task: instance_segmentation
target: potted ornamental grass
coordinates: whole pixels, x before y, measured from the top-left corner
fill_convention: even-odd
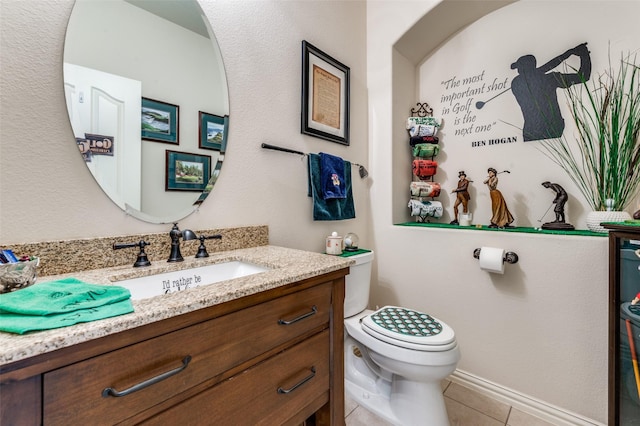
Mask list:
[[[630,219],[630,215],[623,211],[638,194],[640,187],[640,69],[635,55],[622,56],[616,69],[610,62],[608,69],[600,75],[566,88],[565,93],[575,128],[575,133],[542,141],[543,152],[564,170],[576,185],[592,210],[587,217],[587,227],[592,231],[607,232],[600,226],[600,222],[617,222]]]

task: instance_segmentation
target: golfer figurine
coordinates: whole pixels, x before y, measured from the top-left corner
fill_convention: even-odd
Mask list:
[[[458,207],[462,204],[464,214],[468,214],[468,204],[470,197],[468,190],[469,185],[470,181],[468,180],[466,175],[464,171],[459,171],[459,180],[456,189],[452,190],[452,193],[456,193],[456,200],[453,207],[454,211],[454,220],[449,223],[457,225],[459,224],[458,215]]]
[[[555,220],[552,222],[547,222],[542,225],[542,229],[557,230],[571,230],[575,229],[571,224],[565,223],[565,218],[564,207],[568,199],[568,195],[562,186],[556,183],[552,183],[548,181],[542,183],[543,187],[553,190],[556,194],[552,204],[555,204],[554,210],[555,216]]]
[[[512,224],[515,220],[508,208],[505,200],[501,192],[497,189],[498,181],[497,174],[499,174],[495,168],[488,168],[488,177],[483,183],[487,185],[490,191],[491,204],[492,210],[492,217],[490,223],[489,228],[505,228],[512,227]],[[499,173],[510,173],[507,169]]]

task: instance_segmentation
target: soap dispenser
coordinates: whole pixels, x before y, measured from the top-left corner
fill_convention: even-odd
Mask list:
[[[339,236],[337,232],[333,231],[331,235],[326,238],[326,253],[332,255],[342,255],[342,244],[343,240],[341,236]]]

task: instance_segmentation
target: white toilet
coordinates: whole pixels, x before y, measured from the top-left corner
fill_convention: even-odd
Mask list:
[[[356,261],[346,279],[345,304],[345,388],[347,395],[365,408],[395,425],[408,426],[448,426],[449,424],[440,382],[454,371],[460,358],[460,353],[453,330],[443,322],[426,314],[402,307],[387,306],[376,311],[366,310],[369,293],[373,252],[351,256]]]

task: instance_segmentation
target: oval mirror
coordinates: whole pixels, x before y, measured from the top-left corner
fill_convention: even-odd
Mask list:
[[[85,163],[104,192],[122,209],[136,218],[154,223],[169,223],[184,218],[198,208],[210,192],[220,172],[227,144],[229,112],[227,82],[220,51],[208,21],[196,0],[76,0],[67,29],[64,52],[64,87],[68,112],[78,148]]]

